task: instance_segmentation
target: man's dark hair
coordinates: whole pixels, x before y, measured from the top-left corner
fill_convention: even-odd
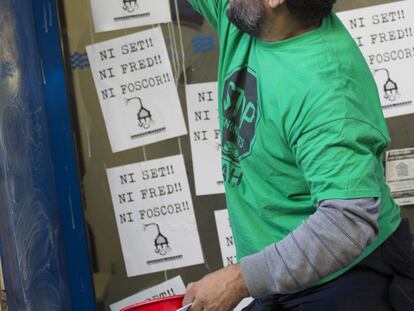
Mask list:
[[[289,9],[290,13],[296,16],[301,19],[310,20],[317,20],[321,19],[326,16],[332,11],[333,5],[337,0],[286,0],[287,8]]]

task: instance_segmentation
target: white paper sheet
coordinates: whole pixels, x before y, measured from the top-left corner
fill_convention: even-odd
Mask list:
[[[215,217],[218,234],[221,253],[222,254],[223,266],[225,267],[229,265],[237,263],[236,253],[236,249],[234,245],[233,236],[230,225],[228,217],[228,212],[227,208],[222,210],[215,210]],[[253,298],[249,297],[242,300],[238,306],[233,311],[239,311],[241,310],[252,302]]]
[[[250,298],[246,298],[242,300],[236,308],[234,308],[234,311],[239,311],[243,310],[243,308],[247,307],[253,300],[253,298],[249,297]]]
[[[120,151],[183,135],[187,133],[180,103],[164,39],[160,27],[88,46],[87,51],[98,96],[106,126],[113,153]]]
[[[218,86],[216,81],[210,83],[206,83],[187,85],[186,90],[188,116],[193,165],[196,193],[198,196],[211,194],[224,193],[224,186],[221,168],[221,146],[219,129],[218,110]]]
[[[128,277],[204,263],[186,172],[182,155],[170,157],[107,169],[107,174],[125,263]]]
[[[119,311],[123,308],[139,303],[150,300],[183,294],[185,293],[185,286],[180,275],[174,278],[150,288],[137,293],[120,301],[110,305],[111,311]]]
[[[91,7],[95,31],[99,32],[115,30],[141,26],[155,24],[170,22],[171,20],[170,4],[168,0],[91,0]]]
[[[402,1],[343,12],[339,13],[338,15],[359,46],[373,74],[378,86],[382,106],[385,117],[392,117],[407,114],[414,113],[414,91],[411,74],[414,70],[414,1],[409,0],[407,1]]]
[[[183,306],[183,307],[176,310],[177,311],[190,311],[192,304],[192,303],[185,306]]]
[[[414,148],[391,150],[386,153],[386,178],[388,186],[390,187],[391,193],[397,203],[402,206],[409,205],[414,205]]]
[[[234,244],[233,235],[230,225],[229,220],[228,212],[227,208],[222,210],[217,210],[213,213],[215,213],[215,217],[218,234],[221,253],[222,255],[223,266],[225,267],[229,265],[237,263],[236,253],[236,249]]]

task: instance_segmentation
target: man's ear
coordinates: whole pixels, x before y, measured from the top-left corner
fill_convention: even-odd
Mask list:
[[[267,0],[268,2],[269,7],[273,9],[274,9],[282,5],[287,1],[285,0]]]

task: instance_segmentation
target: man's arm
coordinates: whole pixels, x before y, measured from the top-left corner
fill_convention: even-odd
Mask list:
[[[378,232],[377,219],[379,215],[380,199],[369,199],[337,200],[327,200],[320,203],[315,214],[314,214],[300,226],[279,243],[269,246],[262,252],[241,259],[241,270],[249,293],[254,297],[261,297],[276,293],[289,293],[297,291],[351,264],[375,238]]]
[[[366,121],[344,118],[302,128],[300,135],[290,135],[289,144],[296,158],[297,165],[302,169],[304,177],[309,187],[312,200],[317,207],[316,212],[285,238],[255,255],[242,259],[241,266],[247,287],[252,295],[256,297],[278,293],[291,293],[312,285],[321,279],[351,264],[375,238],[378,232],[377,220],[379,216],[383,182],[381,163],[379,158],[388,144],[388,138]]]
[[[359,256],[365,247],[374,239],[378,232],[377,220],[379,213],[380,199],[369,199],[337,200],[328,200],[321,202],[316,213],[289,235],[279,242],[268,247],[262,252],[243,258],[240,264],[232,265],[208,275],[198,282],[189,284],[183,304],[193,303],[192,311],[210,310],[229,310],[233,308],[244,298],[249,296],[258,297],[279,293],[287,293],[301,289],[346,266]]]

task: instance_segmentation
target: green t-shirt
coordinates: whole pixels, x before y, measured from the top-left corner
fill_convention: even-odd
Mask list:
[[[222,98],[219,106],[222,141],[222,162],[228,208],[237,252],[239,259],[262,250],[267,246],[284,238],[314,213],[319,202],[330,199],[381,198],[381,210],[378,222],[380,230],[377,238],[352,265],[324,279],[320,283],[333,279],[363,259],[384,241],[400,224],[400,210],[391,197],[385,183],[382,162],[383,153],[390,141],[382,111],[376,85],[365,61],[357,46],[335,14],[326,17],[319,28],[296,37],[278,42],[263,42],[239,31],[227,18],[228,0],[192,0],[192,4],[209,22],[218,33],[220,45],[220,62],[218,75],[219,93]]]

